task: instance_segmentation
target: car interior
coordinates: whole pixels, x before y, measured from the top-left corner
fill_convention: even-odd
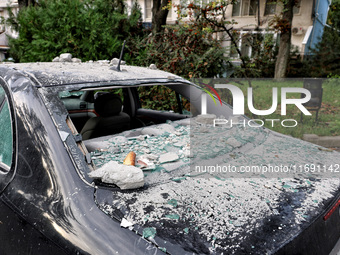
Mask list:
[[[191,117],[189,100],[175,90],[181,87],[177,85],[170,86],[157,85],[159,86],[117,87],[113,87],[109,89],[100,90],[70,91],[64,91],[59,93],[59,97],[64,104],[75,127],[82,136],[82,140],[86,140],[99,137],[117,134],[132,129],[164,123],[168,121],[175,121]]]

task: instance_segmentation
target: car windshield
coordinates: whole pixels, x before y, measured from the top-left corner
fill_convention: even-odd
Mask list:
[[[270,162],[286,167],[300,161],[302,165],[306,160],[306,154],[301,152],[311,151],[310,155],[315,155],[316,148],[300,140],[290,139],[260,127],[256,127],[256,123],[246,126],[240,125],[247,118],[230,114],[230,106],[226,105],[219,107],[220,111],[210,112],[206,115],[198,115],[202,106],[199,102],[203,91],[187,84],[157,85],[130,86],[126,87],[114,86],[89,89],[59,91],[58,95],[78,133],[82,136],[83,143],[90,155],[95,169],[99,169],[112,161],[123,164],[127,157],[133,155],[135,167],[143,170],[145,183],[154,184],[162,180],[169,180],[192,175],[205,175],[225,179],[225,173],[213,170],[220,165],[232,166],[237,169],[244,165],[250,166],[268,166]],[[261,169],[253,168],[246,173],[246,177],[260,176]],[[244,177],[244,173],[238,170],[230,173],[229,177]],[[96,181],[101,181],[115,185],[114,181],[104,180],[92,174]],[[223,125],[230,120],[238,124],[231,127]],[[291,158],[291,152],[294,147],[297,157]],[[266,152],[263,143],[271,148],[270,153]],[[262,156],[263,152],[269,162],[264,162]]]

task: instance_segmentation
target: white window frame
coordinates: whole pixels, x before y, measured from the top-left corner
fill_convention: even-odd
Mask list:
[[[145,20],[150,19],[152,19],[152,13],[153,1],[151,0],[144,0],[144,18]],[[147,8],[147,3],[149,2],[150,4],[150,8]],[[148,11],[148,9],[149,10],[149,14]],[[149,17],[148,14],[150,15]]]
[[[299,1],[298,5],[293,7],[293,15],[300,15],[301,13],[301,6],[302,0],[299,0]]]
[[[232,16],[235,17],[251,16],[250,17],[256,16],[256,15],[258,11],[258,6],[254,12],[254,14],[249,15],[251,6],[251,2],[254,1],[257,6],[257,0],[238,0],[240,4],[239,9],[240,7],[239,11],[239,15],[234,15],[233,11],[234,13],[235,3],[233,6]],[[244,2],[248,2],[248,9],[245,14],[244,10],[244,6],[246,3]]]
[[[245,35],[249,34],[253,35],[254,34],[261,33],[262,35],[269,34],[273,34],[273,39],[276,45],[276,43],[278,34],[274,31],[267,31],[265,30],[261,31],[257,31],[251,30],[253,31],[240,30],[242,31],[239,31],[238,50],[239,48],[242,52],[242,48],[243,38],[247,38],[246,37]],[[252,54],[252,47],[249,47],[247,54],[247,56],[251,58]],[[238,53],[236,57],[232,57],[230,56],[231,59],[239,59],[240,57]]]
[[[153,1],[151,0],[144,0],[144,20],[150,20],[152,19],[152,15]],[[167,17],[167,20],[172,20],[173,13],[171,12],[173,12],[173,8],[171,7],[169,10]],[[150,8],[147,8],[147,3],[150,2]],[[149,17],[148,15],[149,13]]]

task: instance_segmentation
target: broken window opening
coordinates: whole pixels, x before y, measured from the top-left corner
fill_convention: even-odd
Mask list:
[[[257,0],[239,0],[233,4],[233,7],[232,16],[252,16],[256,15],[257,9]]]
[[[266,2],[265,11],[264,15],[274,15],[276,12],[277,1],[275,0],[267,0]]]

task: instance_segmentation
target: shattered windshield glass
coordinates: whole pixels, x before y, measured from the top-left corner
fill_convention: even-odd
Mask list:
[[[59,92],[59,97],[62,98],[75,97],[79,97],[83,95],[85,93],[82,91],[61,91],[63,92]]]
[[[288,163],[293,160],[287,152],[287,148],[294,149],[295,161],[306,162],[312,159],[317,162],[326,158],[332,159],[330,155],[305,142],[289,141],[284,137],[274,135],[266,130],[235,127],[230,129],[221,127],[217,128],[199,123],[194,119],[186,119],[127,131],[115,136],[92,139],[84,142],[91,153],[91,157],[98,169],[89,175],[104,181],[117,183],[120,176],[109,176],[113,169],[106,168],[107,172],[100,172],[111,162],[118,162],[111,167],[123,166],[127,156],[133,151],[136,155],[135,166],[143,171],[144,183],[139,189],[124,192],[124,185],[112,191],[112,202],[99,201],[101,207],[106,213],[122,220],[129,226],[142,226],[141,233],[145,238],[153,239],[166,248],[168,242],[178,243],[195,253],[230,252],[236,251],[245,240],[250,240],[255,235],[265,239],[268,233],[262,231],[268,224],[276,226],[271,235],[278,240],[282,239],[282,233],[291,237],[297,234],[299,230],[313,220],[313,215],[322,211],[323,201],[332,196],[339,186],[339,179],[318,179],[308,175],[301,175],[294,178],[274,178],[258,173],[251,179],[244,173],[245,178],[233,178],[238,174],[199,171],[191,165],[202,166],[207,161],[222,164],[245,165],[269,164],[275,162]],[[119,168],[120,173],[129,171],[129,166]],[[305,151],[314,157],[305,158]],[[195,246],[197,242],[205,245]],[[278,216],[283,212],[285,217]],[[265,159],[264,154],[270,156]]]
[[[334,172],[326,176],[304,171],[291,174],[268,173],[271,166],[281,165],[285,169],[291,165],[320,164],[326,165],[335,161],[333,152],[321,150],[318,146],[273,132],[262,127],[236,125],[230,128],[222,123],[235,117],[216,113],[214,118],[218,118],[222,125],[215,125],[211,120],[212,111],[205,117],[194,115],[200,106],[190,101],[190,116],[184,112],[185,106],[178,98],[189,98],[188,94],[174,99],[168,108],[142,107],[153,105],[140,100],[148,97],[138,93],[138,88],[131,87],[123,89],[118,99],[114,96],[104,96],[116,111],[111,112],[96,110],[96,99],[91,96],[83,101],[75,99],[65,105],[68,109],[72,121],[81,118],[83,124],[77,127],[79,134],[88,123],[106,120],[116,126],[127,120],[128,125],[121,126],[121,130],[107,134],[90,136],[82,141],[94,166],[93,171],[85,173],[95,182],[98,194],[104,185],[110,193],[102,198],[97,194],[96,201],[101,209],[107,214],[121,222],[121,226],[129,228],[157,244],[164,251],[171,250],[173,245],[181,245],[187,251],[195,253],[235,253],[245,250],[276,250],[280,240],[286,240],[296,235],[316,217],[324,208],[325,202],[335,194],[339,187],[339,179],[333,179],[338,174]],[[180,102],[183,111],[176,112],[180,107],[171,108],[172,104]],[[240,123],[247,118],[239,117],[234,121]],[[199,98],[202,91],[198,91],[192,99]],[[265,242],[269,236],[278,242]],[[229,106],[224,105],[223,112],[228,112]]]

